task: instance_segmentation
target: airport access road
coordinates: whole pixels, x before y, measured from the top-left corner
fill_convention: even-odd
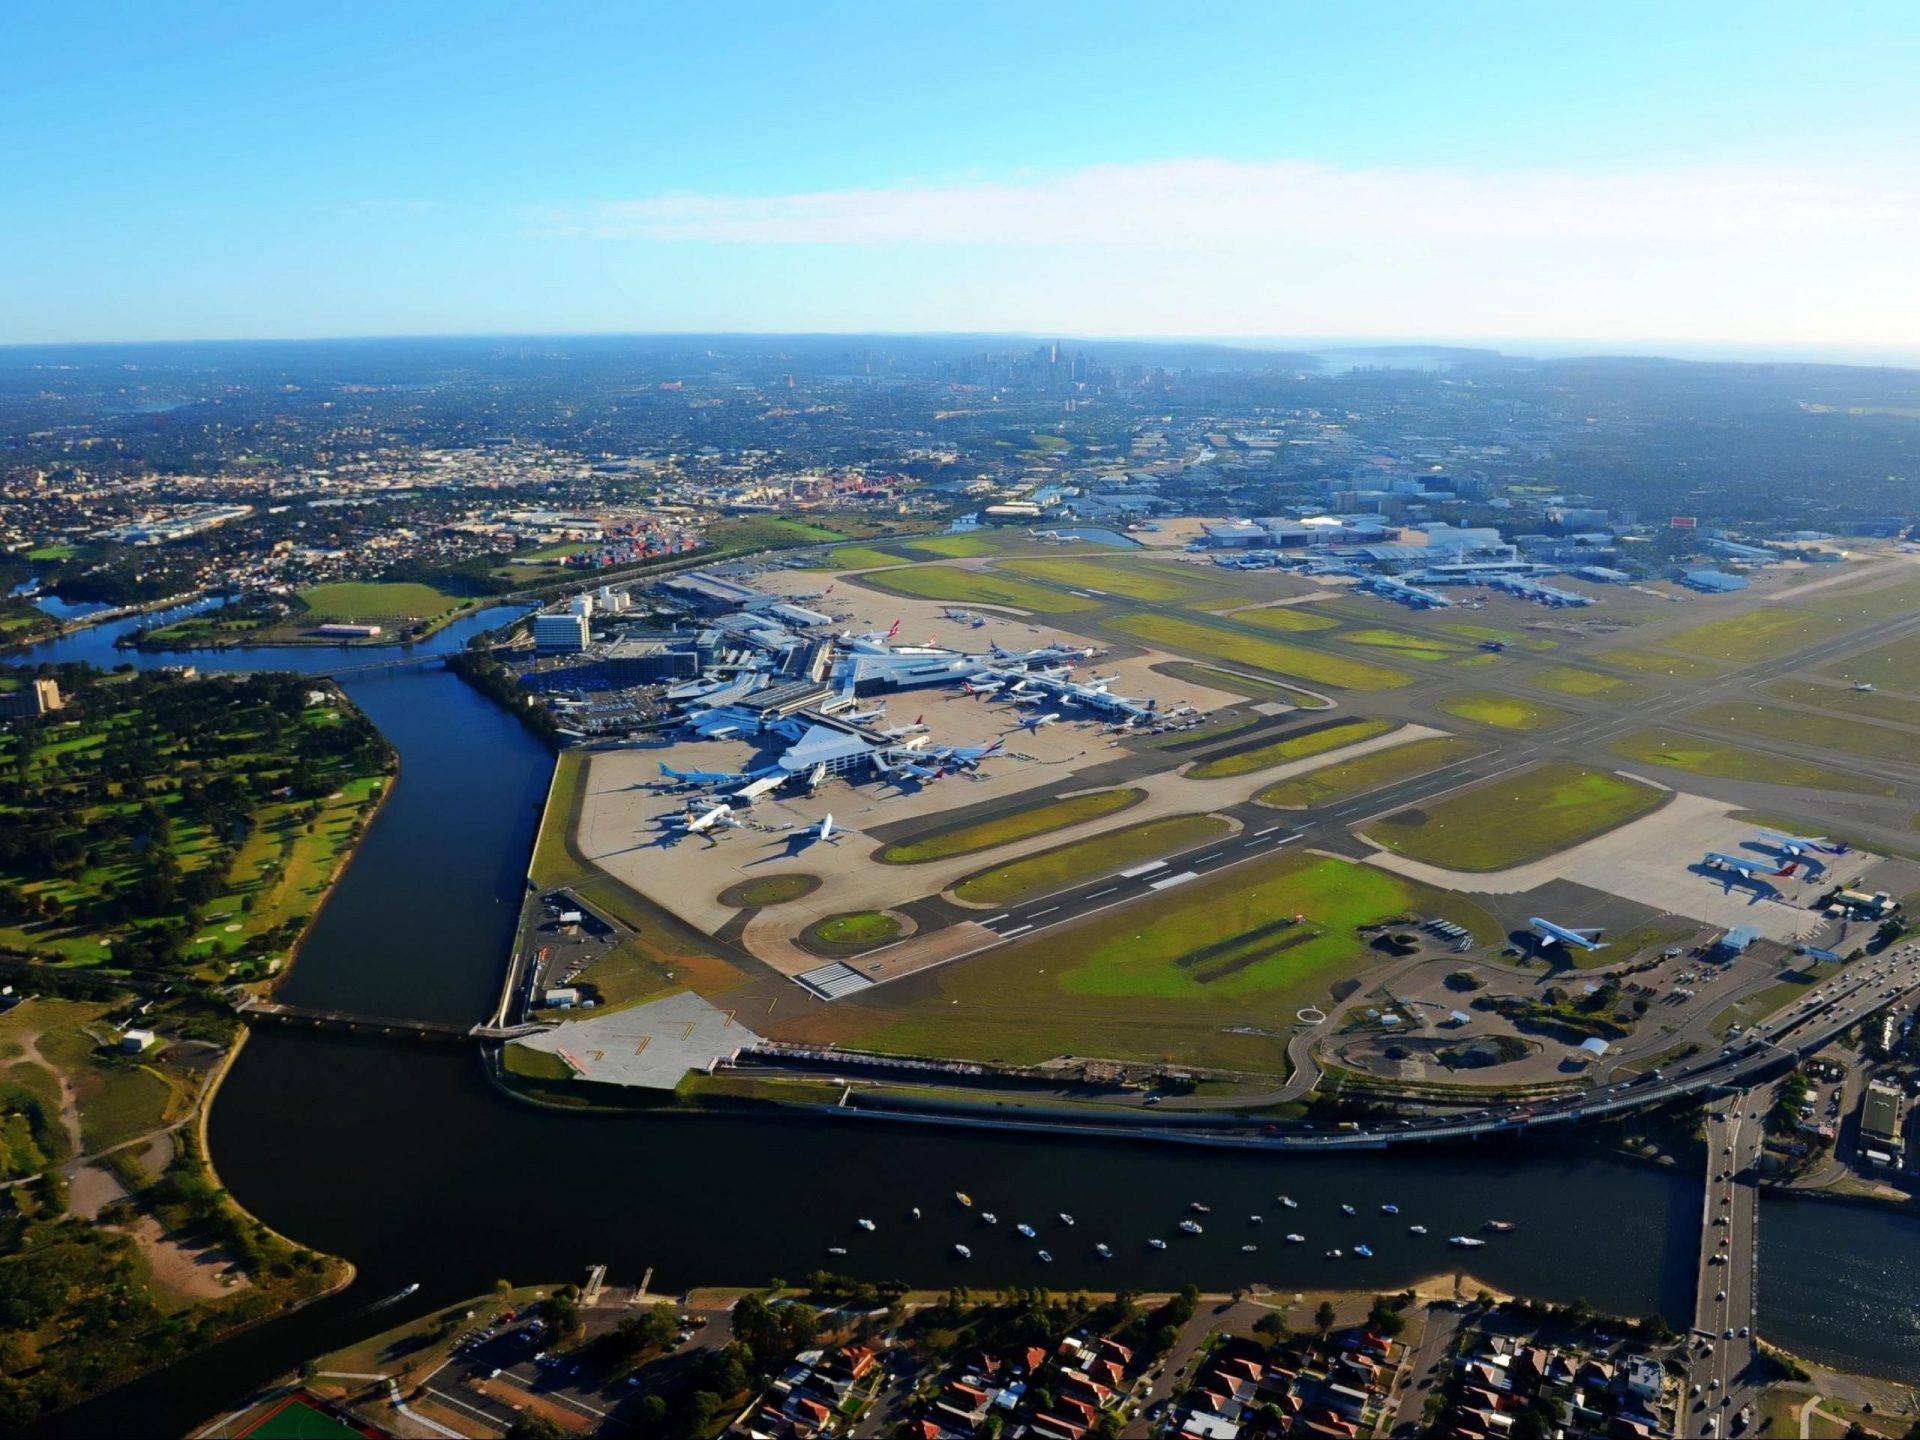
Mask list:
[[[1710,1113],[1707,1126],[1706,1183],[1703,1199],[1694,1332],[1689,1338],[1692,1378],[1701,1393],[1688,1399],[1683,1433],[1688,1436],[1728,1435],[1732,1418],[1754,1400],[1757,1387],[1756,1296],[1758,1253],[1758,1177],[1765,1125],[1766,1090],[1748,1089],[1736,1093]]]

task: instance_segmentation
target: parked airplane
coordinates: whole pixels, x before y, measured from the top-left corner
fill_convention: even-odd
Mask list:
[[[897,739],[926,732],[929,728],[924,722],[924,712],[910,724],[885,728],[878,732],[888,738]]]
[[[739,822],[733,818],[729,806],[721,804],[699,813],[689,811],[684,815],[667,817],[668,824],[678,827],[678,838],[696,834],[711,837],[718,829],[736,826]]]
[[[962,689],[964,693],[974,696],[991,696],[1004,687],[1008,683],[1001,679],[975,680],[963,681]]]
[[[936,752],[934,758],[941,763],[953,763],[971,769],[984,759],[997,755],[1004,749],[1005,740],[1001,738],[988,745],[982,746],[949,747]]]
[[[820,843],[837,844],[840,837],[844,835],[856,835],[861,833],[845,826],[835,826],[833,814],[827,813],[814,829],[811,838]]]
[[[1773,844],[1784,853],[1795,858],[1803,858],[1808,850],[1834,855],[1845,855],[1850,849],[1849,843],[1831,841],[1824,837],[1806,837],[1762,830],[1758,837],[1763,841]]]
[[[865,724],[885,718],[887,708],[883,705],[869,710],[843,713],[838,718],[852,724]]]
[[[1728,873],[1730,889],[1731,876],[1736,874],[1743,879],[1751,880],[1782,878],[1792,875],[1800,862],[1791,858],[1780,869],[1771,869],[1774,860],[1758,860],[1748,857],[1709,852],[1704,858],[1704,864]]]
[[[1043,726],[1057,722],[1062,718],[1059,712],[1049,712],[1044,714],[1032,715],[1018,720],[1018,726],[1031,732],[1036,732]]]
[[[659,769],[662,779],[675,785],[707,788],[748,782],[759,777],[750,773],[712,772],[701,770],[678,771],[661,762]]]
[[[1547,943],[1556,943],[1568,947],[1577,947],[1590,952],[1606,947],[1598,938],[1603,933],[1603,927],[1583,928],[1564,927],[1543,918],[1533,917],[1528,922],[1531,932]]]

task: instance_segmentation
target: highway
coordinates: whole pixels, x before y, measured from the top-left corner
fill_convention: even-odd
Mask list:
[[[1758,1384],[1756,1343],[1758,1248],[1758,1179],[1769,1091],[1741,1090],[1710,1115],[1707,1128],[1706,1183],[1703,1196],[1695,1319],[1687,1347],[1693,1362],[1691,1383],[1701,1393],[1688,1399],[1682,1430],[1688,1436],[1727,1435],[1733,1418],[1754,1399]]]

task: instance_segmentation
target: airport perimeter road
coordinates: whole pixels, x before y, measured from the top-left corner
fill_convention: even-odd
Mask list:
[[[1759,1160],[1764,1136],[1763,1091],[1742,1090],[1711,1114],[1708,1123],[1707,1185],[1703,1203],[1695,1325],[1689,1348],[1694,1360],[1691,1382],[1701,1393],[1689,1399],[1684,1434],[1691,1436],[1727,1436],[1732,1418],[1756,1398],[1758,1353],[1753,1335],[1756,1305]]]

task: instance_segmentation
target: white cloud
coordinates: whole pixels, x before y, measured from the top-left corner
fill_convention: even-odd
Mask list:
[[[1920,170],[1697,167],[1617,174],[1342,168],[1302,161],[1251,163],[1198,159],[1093,167],[1013,180],[758,196],[666,194],[532,216],[535,236],[647,243],[654,257],[708,250],[748,281],[734,296],[707,296],[714,307],[749,303],[757,281],[769,282],[761,323],[914,329],[1058,328],[1084,334],[1510,336],[1911,345],[1920,335],[1920,289],[1911,260],[1920,236]],[[769,258],[747,262],[742,246]]]

